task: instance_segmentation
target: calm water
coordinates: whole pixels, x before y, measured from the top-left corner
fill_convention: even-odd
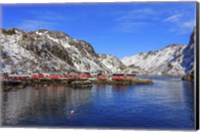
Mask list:
[[[107,85],[103,86],[104,85],[99,86],[95,85],[91,88],[87,89],[75,89],[62,86],[51,85],[50,87],[33,88],[29,87],[15,91],[3,92],[2,111],[3,112],[2,119],[3,119],[2,126],[32,126],[75,127],[98,127],[132,128],[171,129],[194,129],[193,92],[193,85],[189,82],[183,81],[179,78],[171,77],[150,77],[154,80],[154,84],[150,85],[139,85],[124,87],[119,87]],[[74,115],[70,115],[71,110],[75,111]]]

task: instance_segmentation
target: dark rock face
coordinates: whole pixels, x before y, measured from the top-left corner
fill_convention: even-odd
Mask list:
[[[18,44],[19,44],[24,48],[29,51],[34,53],[38,57],[42,57],[44,59],[50,60],[52,56],[52,55],[59,58],[64,61],[68,63],[69,65],[73,67],[73,63],[71,61],[68,56],[69,56],[68,52],[62,46],[58,46],[55,42],[51,41],[47,38],[38,36],[34,34],[29,35],[27,34],[25,38],[24,36],[20,39]],[[54,36],[56,36],[55,34]]]
[[[185,74],[183,78],[185,80],[194,80],[194,47],[196,44],[196,27],[195,27],[191,35],[190,39],[189,44],[183,51],[183,58],[184,58],[182,63],[180,64],[184,67],[185,67],[186,76]]]
[[[194,79],[194,70],[191,71],[191,72],[187,74],[182,77],[182,80],[193,81]]]
[[[189,45],[183,50],[183,60],[181,64],[184,68],[185,66],[185,72],[187,73],[189,72],[193,69],[194,65],[193,67],[194,63],[194,45],[195,41],[194,38],[195,40],[194,35],[194,31],[191,36]]]
[[[3,59],[1,62],[3,66],[3,72],[10,72],[21,71],[26,73],[39,72],[69,72],[73,71],[78,72],[101,72],[106,73],[119,72],[125,68],[121,61],[114,57],[113,56],[105,55],[105,57],[97,54],[91,44],[85,41],[72,38],[68,35],[62,32],[50,31],[43,29],[31,32],[25,32],[21,30],[13,28],[9,30],[1,29],[0,41],[2,47]]]

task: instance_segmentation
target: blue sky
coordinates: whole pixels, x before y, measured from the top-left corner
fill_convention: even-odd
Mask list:
[[[27,31],[31,31],[39,29],[44,29],[62,31],[74,38],[85,40],[93,45],[94,48],[97,53],[104,53],[113,55],[122,58],[125,56],[130,56],[142,52],[147,52],[147,51],[160,49],[170,44],[178,43],[179,44],[188,44],[190,35],[195,25],[195,10],[196,2],[187,2],[149,3],[142,3],[120,3],[82,4],[63,4],[23,5],[2,5],[2,27],[7,29],[15,27]]]

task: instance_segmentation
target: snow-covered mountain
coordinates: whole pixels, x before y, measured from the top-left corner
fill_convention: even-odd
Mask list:
[[[179,45],[175,44],[166,47],[160,50],[152,51],[151,51],[147,53],[140,53],[136,55],[130,57],[126,57],[122,59],[122,61],[125,65],[129,66],[133,65],[139,67],[139,68],[144,70],[147,74],[159,75],[163,74],[167,75],[168,74],[179,75],[184,74],[184,70],[182,67],[180,62],[182,61],[180,55],[181,57],[181,53],[186,46],[184,45]],[[177,61],[173,61],[174,59],[178,60]],[[180,59],[177,59],[175,58],[179,58]]]
[[[1,29],[0,40],[2,52],[2,58],[1,63],[3,72],[7,72],[12,73],[10,72],[20,71],[25,73],[40,72],[90,72],[95,73],[102,72],[107,73],[120,72],[126,68],[126,67],[121,61],[114,57],[109,55],[105,55],[97,54],[92,46],[88,42],[72,38],[68,35],[62,32],[51,31],[45,30],[39,30],[31,32],[25,32],[21,30],[17,29],[11,29],[9,30]]]
[[[191,36],[189,45],[184,45],[176,44],[170,45],[160,50],[152,51],[151,51],[147,53],[141,53],[134,55],[130,57],[126,57],[121,60],[128,67],[125,71],[131,72],[135,72],[140,74],[159,75],[184,75],[189,72],[193,69],[194,57],[194,49],[195,37],[196,33],[195,32],[195,27],[194,30]],[[135,69],[136,66],[138,70]]]
[[[96,73],[100,72],[107,73],[135,73],[139,74],[162,75],[183,75],[187,73],[190,73],[195,69],[193,68],[194,58],[195,30],[194,31],[191,36],[189,45],[184,45],[176,44],[170,45],[160,50],[152,51],[145,53],[140,53],[136,55],[129,57],[124,57],[121,61],[115,57],[110,55],[102,54],[97,54],[92,46],[88,42],[81,40],[77,40],[62,32],[53,31],[45,30],[39,30],[31,32],[25,32],[21,30],[17,29],[11,29],[9,30],[1,29],[0,39],[2,54],[1,65],[3,72],[10,72],[20,71],[25,73],[40,72],[87,72]]]

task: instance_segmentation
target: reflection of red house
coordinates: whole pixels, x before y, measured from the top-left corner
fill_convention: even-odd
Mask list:
[[[86,79],[91,78],[91,74],[89,72],[85,72],[85,73],[80,74],[79,78],[80,76],[80,79]]]
[[[100,74],[95,77],[98,79],[106,79],[106,75],[102,74]]]

